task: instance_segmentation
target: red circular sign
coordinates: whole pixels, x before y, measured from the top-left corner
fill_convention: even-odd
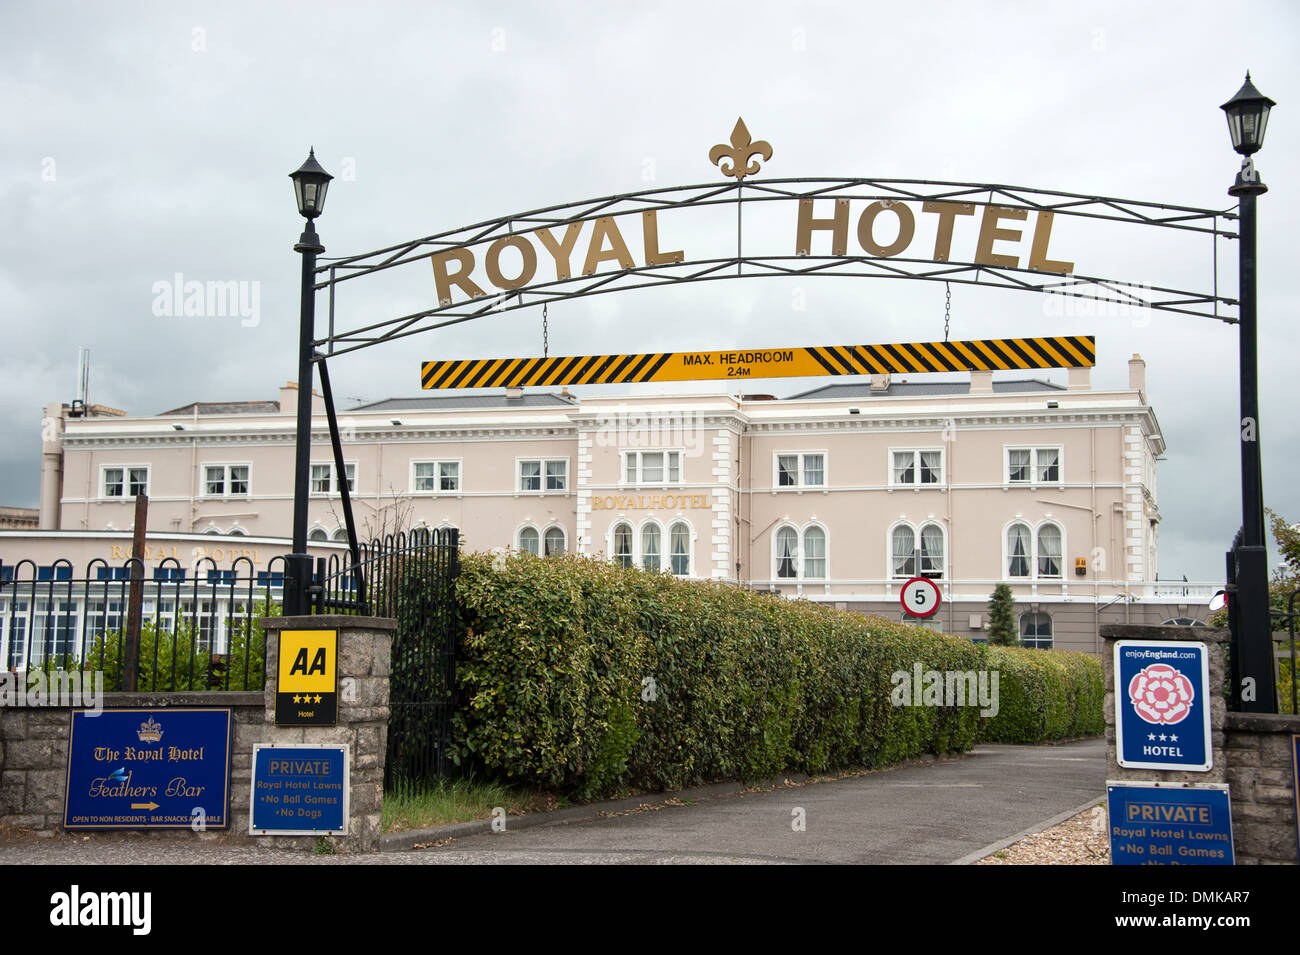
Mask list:
[[[914,577],[905,583],[900,593],[900,603],[910,615],[918,617],[929,617],[938,610],[940,603],[940,592],[938,587],[932,580],[922,577]]]

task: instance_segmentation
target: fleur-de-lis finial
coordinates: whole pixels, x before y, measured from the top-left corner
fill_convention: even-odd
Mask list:
[[[723,174],[741,180],[748,175],[759,173],[760,165],[757,161],[751,162],[751,157],[757,156],[765,161],[770,159],[773,153],[771,145],[764,140],[752,141],[751,136],[742,118],[739,117],[730,137],[730,145],[720,144],[713,146],[709,153],[710,161],[718,166]]]

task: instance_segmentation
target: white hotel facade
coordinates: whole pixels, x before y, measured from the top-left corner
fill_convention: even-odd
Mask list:
[[[917,574],[936,580],[943,603],[929,625],[963,637],[983,638],[989,596],[999,581],[1012,585],[1023,638],[1033,645],[1100,652],[1099,623],[1205,620],[1205,602],[1216,585],[1159,582],[1156,468],[1165,442],[1145,392],[1145,363],[1134,355],[1125,390],[1093,390],[1088,369],[1071,369],[1066,387],[1028,378],[995,381],[986,371],[948,382],[883,376],[826,385],[787,399],[727,395],[601,397],[539,391],[441,395],[380,401],[340,413],[347,475],[361,535],[455,525],[467,550],[571,551],[690,578],[714,580],[901,619],[900,587]],[[288,384],[276,400],[194,404],[153,416],[95,413],[73,417],[65,404],[47,406],[38,527],[0,531],[0,562],[11,568],[24,557],[40,567],[66,557],[79,574],[92,557],[115,563],[129,555],[134,493],[149,495],[147,564],[202,554],[224,565],[242,557],[258,569],[290,550],[297,388]],[[310,513],[312,550],[319,555],[342,549],[342,510],[325,417],[316,396]]]

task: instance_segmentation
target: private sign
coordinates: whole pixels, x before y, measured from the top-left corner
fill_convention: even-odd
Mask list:
[[[276,725],[335,725],[337,721],[338,639],[336,630],[286,630],[281,633],[279,652],[275,719]]]

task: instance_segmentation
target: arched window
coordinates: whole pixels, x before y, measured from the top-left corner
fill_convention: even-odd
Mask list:
[[[1054,524],[1046,524],[1039,528],[1037,554],[1038,576],[1042,578],[1058,578],[1062,576],[1062,537],[1060,528]]]
[[[632,531],[630,526],[625,523],[619,523],[613,530],[613,548],[615,561],[622,567],[629,568],[633,567],[632,546]]]
[[[670,538],[671,572],[678,576],[688,576],[690,571],[690,530],[686,524],[679,522],[671,526],[669,534]]]
[[[1020,622],[1020,637],[1022,646],[1043,649],[1051,649],[1053,644],[1052,618],[1049,614],[1042,612],[1029,612],[1021,615]]]
[[[911,527],[906,525],[900,525],[894,528],[891,536],[892,570],[892,576],[896,578],[910,578],[916,576],[915,547],[915,535]]]
[[[233,527],[227,532],[228,536],[247,536],[245,531],[241,528],[237,527]]]
[[[348,538],[346,527],[338,527],[332,536],[332,540],[338,542],[346,542]]]
[[[545,556],[562,555],[565,551],[565,535],[563,529],[559,527],[552,527],[547,529],[544,536],[545,550]]]
[[[936,524],[927,524],[921,528],[921,564],[920,575],[932,579],[942,579],[944,575],[944,537],[942,528]]]
[[[518,540],[518,548],[521,552],[535,555],[539,555],[539,533],[536,528],[530,527],[524,527],[519,531]]]
[[[1008,559],[1007,576],[1011,578],[1028,578],[1030,573],[1032,554],[1032,539],[1030,530],[1027,525],[1017,523],[1010,526],[1007,533],[1007,555]]]
[[[822,528],[814,526],[805,529],[803,539],[804,577],[818,579],[826,577],[826,534]]]
[[[794,578],[798,576],[796,561],[798,535],[793,527],[785,526],[778,530],[775,538],[776,548],[775,556],[776,560],[776,577],[781,578]]]
[[[311,530],[309,534],[309,540],[314,541],[328,541],[328,534],[323,528],[317,527]]]
[[[657,572],[660,568],[660,528],[655,524],[647,524],[642,529],[642,565],[647,570]]]

